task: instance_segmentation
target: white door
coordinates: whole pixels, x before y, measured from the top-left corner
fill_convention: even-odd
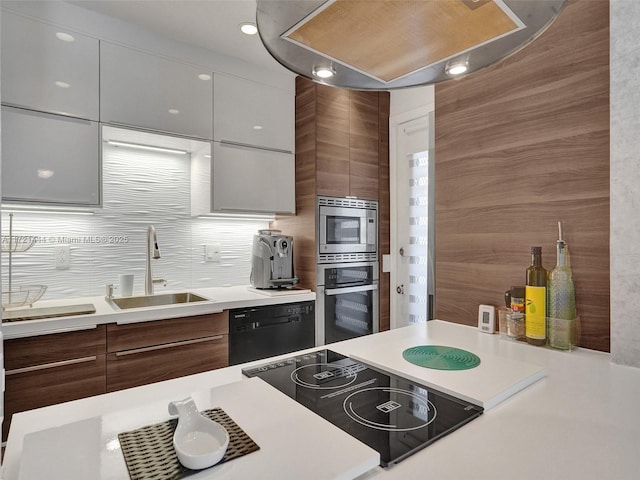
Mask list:
[[[395,205],[391,214],[392,233],[391,244],[392,265],[391,278],[391,328],[427,321],[433,308],[434,278],[433,264],[434,236],[433,152],[433,112],[426,115],[393,126],[396,149],[394,170],[395,174],[391,186]]]

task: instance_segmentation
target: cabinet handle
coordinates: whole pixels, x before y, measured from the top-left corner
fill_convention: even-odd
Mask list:
[[[294,153],[288,150],[268,147],[257,146],[249,144],[238,142],[226,140],[220,140],[220,144],[226,146],[232,146],[244,148],[249,148],[261,150],[266,150],[281,153],[291,154]]]
[[[69,360],[54,362],[45,364],[26,367],[18,369],[10,370],[5,371],[5,376],[14,375],[36,371],[49,369],[58,367],[96,361],[98,356],[88,356],[90,357],[85,357]]]
[[[73,327],[69,327],[52,330],[44,330],[40,331],[38,330],[17,336],[8,335],[4,334],[4,340],[7,340],[15,338],[22,338],[38,336],[53,334],[79,331],[96,329],[98,325],[85,325],[83,326]]]
[[[325,295],[330,296],[343,294],[350,293],[368,291],[377,290],[379,286],[375,285],[371,285],[348,287],[328,289],[325,290]]]
[[[115,353],[116,357],[124,356],[134,354],[166,349],[176,347],[193,344],[201,343],[209,341],[224,339],[224,335],[218,335],[218,336],[199,338],[201,339],[188,340],[166,344],[145,347],[123,351],[117,352]]]

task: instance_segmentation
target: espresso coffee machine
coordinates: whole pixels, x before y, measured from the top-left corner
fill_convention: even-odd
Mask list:
[[[293,261],[293,237],[281,234],[281,230],[262,229],[253,237],[252,260],[252,266],[250,280],[252,287],[260,289],[272,289],[283,288],[295,285],[299,280],[294,276]]]

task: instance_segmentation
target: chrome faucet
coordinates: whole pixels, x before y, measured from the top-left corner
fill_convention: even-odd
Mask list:
[[[145,287],[145,295],[154,295],[154,284],[162,284],[166,286],[166,279],[154,279],[152,273],[152,268],[151,264],[152,256],[151,251],[153,248],[153,259],[157,259],[161,258],[157,240],[156,228],[152,225],[150,225],[147,230],[146,247],[146,264]],[[153,246],[151,245],[153,241]]]

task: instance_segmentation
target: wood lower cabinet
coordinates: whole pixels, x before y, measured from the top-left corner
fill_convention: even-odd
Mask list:
[[[107,327],[107,388],[109,392],[175,378],[228,366],[228,310],[221,313],[119,325],[110,323]]]
[[[12,415],[19,412],[123,389],[175,378],[228,366],[228,310],[221,313],[119,325],[115,324],[101,325],[91,329],[6,340],[4,344],[5,378],[5,414],[2,439],[6,441]]]
[[[107,391],[109,392],[176,378],[228,366],[228,335],[219,335],[212,337],[190,340],[108,354],[107,359]]]
[[[106,361],[105,357],[106,343],[105,326],[101,325],[94,329],[6,340],[4,344],[5,376],[5,414],[2,439],[6,440],[12,415],[19,412],[100,394],[106,393]]]

